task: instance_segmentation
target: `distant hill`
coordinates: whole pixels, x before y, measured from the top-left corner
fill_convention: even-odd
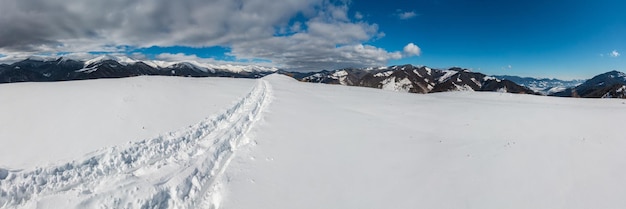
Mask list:
[[[224,77],[255,78],[262,77],[266,75],[274,73],[278,69],[259,66],[210,65],[191,62],[140,61],[131,59],[127,57],[103,56],[91,60],[81,61],[63,58],[53,59],[28,59],[8,65],[6,64],[0,65],[0,83],[29,82],[62,81],[104,78],[118,78],[142,75],[181,76],[198,77]]]
[[[566,89],[564,91],[553,94],[553,96],[570,97],[597,98],[626,98],[626,74],[622,72],[616,71],[612,71],[598,75],[575,87]]]
[[[518,84],[526,87],[536,92],[538,92],[544,95],[548,95],[563,91],[568,88],[572,88],[581,84],[586,80],[565,80],[542,78],[538,78],[524,77],[504,75],[496,75],[495,77],[502,80],[509,80]]]
[[[336,84],[352,86],[359,86],[377,88],[394,91],[417,93],[428,93],[452,91],[491,91],[517,93],[532,94],[539,94],[527,88],[519,85],[513,82],[492,77],[479,73],[460,68],[452,68],[444,70],[434,69],[426,67],[418,67],[410,65],[397,66],[357,69],[353,68],[336,70],[305,73],[299,73],[280,71],[279,72],[293,77],[301,81],[307,82]]]

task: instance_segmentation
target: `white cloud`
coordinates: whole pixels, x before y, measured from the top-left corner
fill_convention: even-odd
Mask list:
[[[396,12],[396,16],[402,20],[405,20],[413,18],[417,16],[418,14],[416,12],[412,11],[404,12],[400,10],[399,10],[397,14]]]
[[[0,58],[0,64],[9,64],[26,59],[27,58],[31,55],[29,54],[17,53],[13,53],[11,54],[5,55],[1,57]]]
[[[356,20],[357,19],[358,20],[363,19],[364,16],[359,12],[356,12],[354,16]]]
[[[403,50],[405,54],[409,55],[410,56],[419,56],[421,54],[421,50],[418,46],[413,43],[410,43],[406,45]]]
[[[123,0],[111,1],[89,0],[2,0],[0,24],[0,52],[40,52],[73,51],[107,51],[110,46],[125,45],[139,47],[183,45],[196,47],[222,45],[238,41],[270,36],[274,33],[274,27],[288,21],[298,13],[309,14],[318,6],[326,5],[325,0],[283,0],[269,1],[243,0],[239,1],[225,0],[202,1],[190,0],[171,1],[167,0]],[[325,7],[338,18],[342,17],[341,9]]]
[[[231,54],[241,59],[249,59],[258,58],[270,60],[279,67],[294,70],[306,71],[352,67],[378,66],[387,64],[389,60],[399,59],[403,57],[402,52],[390,52],[372,45],[362,44],[366,41],[383,37],[384,33],[380,32],[377,25],[359,21],[360,22],[346,21],[341,15],[337,16],[336,13],[343,14],[347,12],[348,7],[332,7],[335,9],[340,8],[345,12],[333,12],[319,11],[316,16],[310,18],[307,22],[303,23],[302,30],[289,36],[279,36],[256,40],[238,42],[231,45]]]
[[[273,63],[262,62],[258,62],[236,61],[229,61],[217,60],[213,58],[203,58],[196,55],[189,55],[182,53],[174,53],[176,54],[168,53],[161,53],[155,57],[157,60],[169,62],[184,62],[197,63],[215,65],[248,65],[253,64],[251,65],[265,66],[269,66]],[[133,57],[139,60],[145,60],[145,58]]]
[[[508,65],[508,67],[507,65],[508,69],[512,69],[512,65]]]
[[[169,0],[120,0],[112,1],[90,0],[0,0],[2,2],[0,24],[0,54],[7,55],[0,60],[14,60],[36,54],[55,54],[59,52],[69,52],[74,55],[93,51],[114,53],[125,53],[134,48],[157,46],[176,46],[205,47],[220,46],[232,49],[230,55],[240,59],[265,59],[278,66],[288,69],[307,69],[314,70],[341,67],[357,67],[373,65],[385,65],[388,60],[402,58],[402,52],[391,52],[375,46],[364,44],[369,41],[382,38],[384,34],[376,24],[364,22],[360,13],[356,13],[352,20],[348,15],[348,1],[320,0],[279,0],[269,1],[247,0],[216,0],[208,1],[186,0],[173,1]],[[289,24],[293,18],[300,14],[305,17],[303,21]],[[405,17],[415,16],[415,12],[408,12]],[[131,56],[145,57],[139,53]],[[275,36],[278,31],[281,35]]]
[[[609,56],[614,57],[619,57],[620,55],[620,54],[617,50],[613,50],[610,54],[609,52]]]
[[[211,58],[201,58],[196,55],[188,55],[181,53],[171,54],[173,53],[163,53],[156,56],[156,59],[164,61],[173,62],[198,61],[196,62],[205,63],[211,63],[216,62],[216,60]]]

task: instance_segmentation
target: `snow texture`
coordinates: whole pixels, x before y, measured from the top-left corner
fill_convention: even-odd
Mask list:
[[[458,73],[458,71],[450,70],[443,70],[441,71],[445,74],[439,78],[439,82],[442,83],[446,81]]]
[[[17,83],[0,85],[0,100],[2,104],[0,110],[0,168],[19,169],[38,167],[62,163],[81,158],[87,153],[106,147],[153,138],[161,134],[180,129],[199,122],[206,117],[222,111],[240,99],[255,85],[256,81],[251,79],[166,77],[160,76],[141,76],[132,78],[87,80],[79,81],[57,82]]]
[[[342,70],[334,73],[330,76],[331,78],[339,80],[340,84],[343,85],[348,85],[347,81],[348,72],[344,71],[346,70]]]
[[[390,71],[392,70],[389,71],[381,72],[374,75],[374,77],[387,77],[394,73],[394,71]]]
[[[397,78],[395,77],[390,77],[382,81],[382,89],[385,90],[403,92],[409,92],[410,90],[413,86],[412,82],[407,78],[404,78],[396,82]]]
[[[449,92],[434,94],[406,94],[367,88],[299,82],[282,75],[271,75],[255,81],[249,93],[242,93],[231,107],[187,128],[129,144],[106,147],[73,160],[48,165],[16,169],[0,166],[0,208],[286,208],[548,208],[625,208],[626,144],[622,131],[626,110],[623,100],[578,99],[490,92]],[[25,146],[8,153],[27,152],[37,156]],[[214,91],[206,97],[219,97],[224,92]]]
[[[625,208],[626,204],[623,197],[626,192],[626,155],[622,121],[626,114],[626,105],[620,100],[562,98],[491,92],[450,92],[434,94],[405,94],[366,88],[301,83],[270,75],[267,79],[272,85],[275,97],[268,113],[264,115],[265,122],[251,130],[257,143],[239,151],[222,178],[229,179],[225,185],[223,208],[477,208]]]
[[[0,183],[0,206],[29,208],[47,204],[51,207],[65,200],[63,208],[73,207],[83,208],[219,208],[221,201],[220,191],[222,186],[216,179],[223,173],[235,151],[240,147],[250,142],[246,134],[256,121],[260,119],[263,109],[268,105],[271,95],[271,90],[267,81],[259,80],[257,85],[251,92],[232,107],[223,113],[205,120],[188,128],[124,146],[119,146],[103,149],[86,158],[58,165],[24,170],[0,170],[0,177],[4,177]]]

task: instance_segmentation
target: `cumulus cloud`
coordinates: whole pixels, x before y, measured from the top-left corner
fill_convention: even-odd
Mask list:
[[[346,14],[348,7],[331,7],[335,10],[331,13],[324,11],[318,11],[317,15],[302,24],[302,31],[288,36],[276,36],[258,40],[237,42],[231,45],[231,54],[239,58],[245,58],[249,59],[258,58],[270,60],[279,67],[293,70],[306,71],[352,67],[378,66],[386,64],[388,60],[400,59],[406,56],[418,55],[414,53],[391,52],[371,45],[362,44],[366,41],[383,37],[384,33],[380,32],[377,24],[372,24],[361,21],[357,22],[345,19],[342,15],[336,16],[336,9],[344,10],[339,14]]]
[[[171,1],[167,0],[123,0],[111,1],[89,0],[2,0],[0,24],[0,38],[0,47],[6,51],[40,51],[63,50],[81,50],[79,44],[94,43],[87,48],[122,45],[130,45],[140,47],[148,47],[154,45],[210,46],[229,43],[234,41],[270,35],[274,32],[274,26],[287,21],[299,12],[308,12],[316,5],[323,4],[322,0],[301,1],[293,0],[278,0],[269,2],[250,0],[233,1],[229,0],[200,1],[194,0]]]
[[[609,56],[614,57],[619,57],[620,55],[620,54],[617,50],[613,50],[610,54],[609,52]]]
[[[404,12],[400,10],[399,9],[395,15],[402,20],[405,20],[413,18],[417,16],[418,14],[414,11],[408,11]]]
[[[155,58],[160,61],[171,62],[187,62],[197,64],[221,65],[233,65],[237,66],[250,65],[251,63],[247,61],[229,61],[219,60],[212,58],[208,58],[198,57],[197,55],[180,53],[164,53],[158,54]],[[253,64],[257,66],[274,67],[269,63],[261,62],[257,62]],[[139,60],[143,60],[142,58],[132,57]]]
[[[168,53],[163,53],[156,56],[158,60],[174,62],[187,61],[195,61],[203,63],[208,63],[215,62],[216,60],[212,58],[203,58],[199,57],[196,55],[187,55],[183,53],[174,53],[176,54]]]
[[[0,56],[0,64],[9,64],[26,59],[30,56],[30,54],[18,53],[12,53],[14,54],[4,55]]]
[[[113,53],[126,53],[130,49],[157,46],[179,46],[200,47],[223,46],[231,49],[230,55],[240,59],[259,59],[270,60],[272,64],[288,69],[315,70],[322,68],[353,67],[372,65],[384,65],[388,60],[402,58],[402,52],[389,52],[384,49],[362,43],[385,36],[379,29],[378,25],[361,21],[362,14],[356,13],[352,19],[348,14],[349,1],[335,0],[276,0],[270,1],[248,0],[214,0],[210,1],[188,0],[120,0],[112,1],[90,0],[0,0],[0,38],[0,54],[6,55],[0,59],[5,60],[17,59],[36,54],[55,54],[60,52],[84,55],[94,51]],[[289,23],[298,15],[304,16],[304,21]],[[403,16],[409,18],[417,14],[409,12]],[[156,58],[166,58],[165,54]],[[277,31],[283,33],[276,37]],[[410,56],[416,53],[405,53]],[[139,57],[144,55],[134,54]]]
[[[362,20],[364,16],[359,12],[356,12],[354,16],[356,20],[357,19],[360,20],[361,18]]]
[[[419,56],[421,54],[421,50],[418,46],[413,43],[410,43],[406,45],[403,50],[405,54],[409,55],[410,56]]]
[[[0,54],[0,64],[10,64],[27,59],[34,59],[53,60],[58,58],[63,57],[76,60],[88,60],[100,56],[96,54],[80,52],[81,53],[58,53],[38,54],[34,54],[26,52],[20,52],[18,53],[11,53],[7,55]],[[119,53],[110,53],[113,55],[124,55]]]

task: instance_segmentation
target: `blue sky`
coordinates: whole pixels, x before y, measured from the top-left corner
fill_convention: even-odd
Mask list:
[[[615,50],[619,53],[626,50],[626,3],[622,1],[498,1],[492,0],[478,1],[439,0],[435,1],[416,1],[381,4],[374,7],[366,1],[354,1],[353,10],[363,11],[365,18],[378,23],[387,36],[374,42],[375,45],[386,47],[396,46],[408,41],[417,43],[422,50],[422,56],[390,61],[391,64],[411,63],[437,67],[459,66],[469,68],[489,74],[509,74],[529,76],[574,78],[586,78],[599,73],[611,70],[626,70],[626,63],[623,57],[610,54]],[[388,14],[400,7],[403,12],[414,11],[417,15],[411,19],[401,20]]]
[[[611,70],[626,71],[626,59],[620,54],[626,50],[626,4],[620,1],[502,1],[488,0],[472,1],[450,0],[387,1],[359,0],[281,0],[269,1],[249,0],[181,1],[155,0],[122,0],[108,3],[96,0],[6,0],[0,11],[4,16],[0,20],[0,38],[0,62],[16,61],[32,55],[65,56],[87,59],[100,54],[123,55],[139,59],[153,59],[169,61],[193,60],[201,62],[270,65],[289,70],[306,71],[352,67],[411,64],[442,68],[457,66],[488,74],[503,74],[538,77],[585,78]]]

